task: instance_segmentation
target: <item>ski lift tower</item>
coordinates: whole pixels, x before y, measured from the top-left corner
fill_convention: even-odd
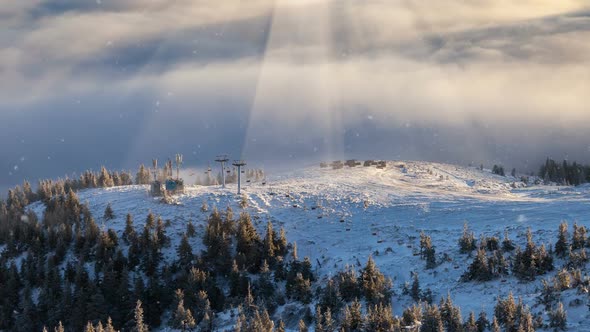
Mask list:
[[[246,162],[242,160],[235,160],[233,164],[232,165],[238,168],[238,196],[241,192],[241,174],[242,170],[240,169],[244,166],[246,166]]]
[[[219,155],[215,161],[221,164],[222,185],[222,188],[225,188],[225,163],[229,161],[228,156],[226,155]]]

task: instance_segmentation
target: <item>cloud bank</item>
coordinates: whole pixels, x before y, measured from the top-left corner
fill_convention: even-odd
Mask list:
[[[0,9],[0,129],[8,139],[1,142],[0,173],[5,184],[29,177],[51,176],[105,164],[115,167],[131,167],[153,155],[165,156],[180,150],[195,164],[205,163],[211,155],[223,151],[264,162],[273,160],[337,158],[345,156],[430,159],[454,162],[503,162],[524,168],[549,154],[588,161],[590,64],[590,7],[586,1],[471,1],[449,0],[433,1],[287,0],[216,1],[196,0],[101,0],[85,2],[31,0],[9,2]]]

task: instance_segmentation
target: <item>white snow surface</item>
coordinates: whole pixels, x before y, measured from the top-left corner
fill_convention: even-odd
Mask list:
[[[300,257],[309,256],[320,278],[328,278],[348,264],[362,268],[371,254],[383,273],[392,278],[395,292],[392,302],[395,313],[400,315],[404,307],[411,305],[411,299],[401,291],[405,282],[411,282],[411,271],[418,271],[422,289],[431,288],[437,301],[449,292],[455,303],[461,306],[464,319],[472,310],[478,313],[483,308],[491,318],[498,295],[504,297],[511,291],[531,307],[534,313],[543,310],[536,303],[541,277],[534,282],[522,283],[513,277],[482,283],[458,281],[473,258],[459,253],[458,241],[466,221],[477,237],[482,234],[502,238],[506,229],[517,245],[524,246],[526,229],[531,228],[536,243],[555,244],[559,223],[566,219],[571,227],[574,222],[590,228],[590,186],[571,187],[543,186],[526,187],[515,178],[498,176],[476,168],[426,162],[390,161],[385,169],[361,166],[339,169],[313,167],[269,177],[265,186],[260,183],[243,183],[243,192],[249,203],[247,209],[263,237],[267,221],[271,221],[277,231],[283,226],[289,241],[297,243]],[[85,190],[78,193],[81,202],[88,202],[94,216],[100,223],[106,205],[110,202],[117,218],[104,223],[102,227],[115,229],[121,235],[124,228],[126,213],[132,213],[138,231],[150,211],[171,222],[167,231],[172,240],[171,246],[163,252],[167,260],[175,259],[177,246],[189,220],[195,224],[199,236],[191,239],[194,253],[204,249],[201,238],[208,213],[200,211],[203,201],[222,210],[229,206],[238,214],[241,197],[236,194],[237,186],[233,184],[224,189],[218,187],[189,186],[184,194],[176,197],[178,205],[167,205],[148,195],[148,186],[132,186]],[[574,309],[567,304],[576,297],[587,303],[588,296],[569,291],[561,295],[568,314],[568,330],[590,331],[590,319],[586,305]],[[445,252],[453,261],[443,263],[431,270],[426,270],[424,261],[418,256],[420,231],[431,236],[439,261]],[[29,207],[42,216],[43,204],[36,203]],[[554,275],[565,262],[556,259],[556,270],[543,278]]]

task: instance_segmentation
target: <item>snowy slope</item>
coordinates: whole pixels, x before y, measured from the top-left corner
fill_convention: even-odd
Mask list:
[[[277,229],[284,226],[289,241],[297,241],[300,256],[310,256],[321,277],[328,277],[348,264],[364,264],[371,254],[382,271],[394,280],[396,295],[392,303],[397,314],[410,303],[408,296],[401,296],[401,286],[410,280],[410,271],[419,271],[422,288],[432,288],[436,299],[450,292],[455,302],[461,306],[465,317],[472,310],[477,312],[483,309],[491,316],[498,295],[506,296],[511,289],[537,312],[541,307],[534,307],[540,281],[521,285],[514,277],[485,283],[463,283],[458,280],[472,258],[460,254],[457,243],[465,221],[479,238],[480,234],[501,236],[507,228],[518,245],[524,245],[524,233],[530,226],[536,243],[553,244],[557,237],[558,224],[563,220],[573,221],[590,228],[590,187],[573,188],[540,186],[513,189],[514,178],[497,176],[478,169],[436,163],[389,161],[386,170],[362,166],[337,170],[315,167],[270,177],[265,186],[260,183],[246,183],[244,190],[255,225],[262,231],[269,219]],[[177,197],[178,205],[166,205],[148,195],[146,186],[139,186],[86,190],[79,193],[80,200],[87,203],[98,220],[108,203],[112,204],[116,217],[103,226],[123,232],[126,213],[133,213],[136,227],[142,227],[149,210],[172,222],[168,232],[172,239],[172,245],[164,254],[172,259],[187,221],[192,220],[201,234],[208,213],[199,211],[203,202],[223,210],[229,205],[238,213],[240,197],[235,194],[236,186],[231,184],[225,190],[218,187],[189,187],[186,193]],[[424,270],[425,262],[417,256],[421,230],[431,236],[439,258],[445,253],[452,259],[431,270]],[[590,331],[587,307],[577,308],[567,308],[570,328],[581,331]],[[195,253],[202,249],[201,238],[195,237],[192,243]],[[565,304],[579,295],[569,291]],[[43,206],[38,203],[31,208],[42,214]],[[562,265],[557,260],[556,269]]]

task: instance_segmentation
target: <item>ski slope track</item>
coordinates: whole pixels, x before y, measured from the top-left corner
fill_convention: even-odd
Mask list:
[[[475,168],[425,162],[389,161],[385,169],[360,166],[335,170],[318,166],[269,177],[266,184],[250,183],[243,184],[243,193],[248,201],[247,209],[262,235],[268,220],[278,229],[284,227],[289,241],[297,243],[300,257],[309,256],[321,278],[327,278],[348,265],[353,265],[360,269],[371,254],[383,273],[392,278],[396,295],[391,299],[395,313],[399,315],[411,302],[407,295],[402,295],[403,284],[411,281],[411,271],[419,272],[421,289],[431,288],[437,301],[448,293],[462,309],[464,318],[472,311],[485,310],[491,318],[498,295],[504,297],[511,291],[531,307],[534,313],[543,310],[535,301],[541,286],[541,278],[529,283],[521,283],[514,277],[482,283],[459,281],[473,257],[459,253],[458,241],[466,221],[477,238],[482,234],[502,238],[506,229],[517,245],[524,246],[526,229],[531,228],[536,243],[555,244],[558,226],[565,219],[571,227],[574,222],[590,228],[590,187],[527,186],[511,176],[503,177]],[[121,235],[125,225],[125,214],[131,213],[139,230],[150,211],[171,222],[167,231],[173,243],[163,254],[172,261],[188,220],[193,220],[199,234],[203,234],[208,212],[201,212],[203,202],[223,210],[230,205],[236,214],[241,210],[235,184],[223,189],[219,187],[188,187],[185,194],[175,197],[177,204],[167,205],[148,195],[148,186],[133,186],[79,191],[80,201],[88,203],[96,219],[100,221],[107,203],[111,203],[116,217],[102,226],[115,229]],[[569,330],[590,331],[590,319],[587,306],[568,307],[569,301],[578,298],[587,303],[587,295],[578,295],[575,290],[563,292],[561,301],[567,306]],[[420,231],[431,235],[438,261],[446,253],[451,259],[430,270],[425,270],[425,262],[418,257]],[[203,249],[201,236],[191,239],[194,253]],[[41,216],[44,205],[37,203],[30,207]],[[556,259],[554,272],[544,278],[554,275],[565,262]]]

